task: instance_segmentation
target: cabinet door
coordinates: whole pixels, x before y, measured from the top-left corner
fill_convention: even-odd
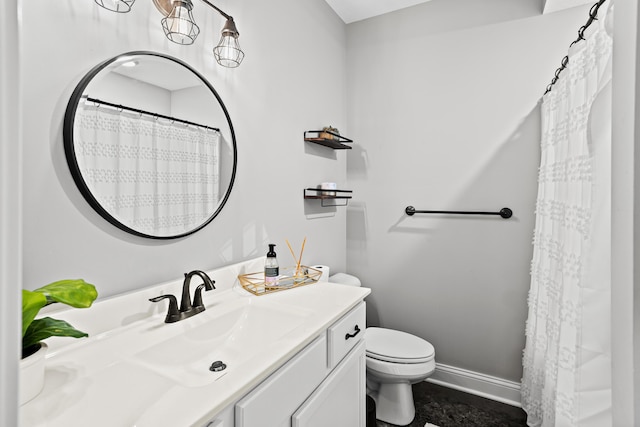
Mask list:
[[[323,334],[299,353],[235,405],[235,427],[289,427],[291,422],[291,414],[296,410],[324,379],[327,373],[326,348],[326,336]]]
[[[362,340],[325,380],[296,412],[292,417],[292,427],[364,427],[366,423],[366,402],[365,379],[366,372],[365,345]]]

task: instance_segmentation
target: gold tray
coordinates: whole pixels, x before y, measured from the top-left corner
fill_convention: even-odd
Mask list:
[[[314,283],[318,281],[322,275],[322,271],[306,266],[301,265],[296,275],[296,267],[286,267],[280,269],[280,275],[277,280],[277,285],[269,284],[265,282],[264,272],[260,272],[238,275],[241,286],[248,291],[256,295],[263,295],[306,285]]]

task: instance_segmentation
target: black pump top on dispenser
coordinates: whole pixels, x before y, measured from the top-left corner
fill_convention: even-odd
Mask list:
[[[276,245],[274,244],[269,244],[269,250],[266,256],[269,257],[275,257],[277,256],[275,251],[274,249]]]

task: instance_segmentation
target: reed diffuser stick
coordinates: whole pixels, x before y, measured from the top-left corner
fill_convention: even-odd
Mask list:
[[[301,249],[300,256],[298,260],[296,269],[296,273],[297,275],[300,267],[303,254],[306,242],[306,235],[303,241]]]
[[[298,262],[293,250],[288,240],[286,238],[285,240],[287,244],[291,254],[293,258],[295,263],[297,264],[297,262]]]

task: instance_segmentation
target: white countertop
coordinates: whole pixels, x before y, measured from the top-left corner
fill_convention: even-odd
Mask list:
[[[159,304],[152,314],[139,320],[119,322],[120,326],[102,331],[71,345],[53,349],[47,357],[44,389],[35,399],[23,405],[20,410],[21,426],[53,426],[68,427],[77,426],[108,427],[131,426],[200,426],[252,389],[368,295],[369,289],[322,282],[262,296],[254,296],[237,285],[204,293],[204,299],[207,310],[191,318],[172,324],[163,323],[167,304]],[[137,356],[143,352],[153,357],[156,350],[162,358],[162,348],[150,348],[149,339],[160,342],[169,337],[177,337],[206,323],[226,310],[240,305],[267,308],[281,307],[299,317],[300,321],[272,342],[263,343],[250,354],[240,354],[223,361],[229,365],[226,370],[200,380],[198,374],[185,381],[177,381],[174,374],[141,362]],[[105,316],[105,310],[97,309],[95,314]],[[108,302],[113,307],[117,297]],[[155,291],[148,290],[144,298]],[[145,306],[147,301],[136,302]],[[214,271],[210,277],[217,278]],[[236,361],[242,366],[233,366]]]

